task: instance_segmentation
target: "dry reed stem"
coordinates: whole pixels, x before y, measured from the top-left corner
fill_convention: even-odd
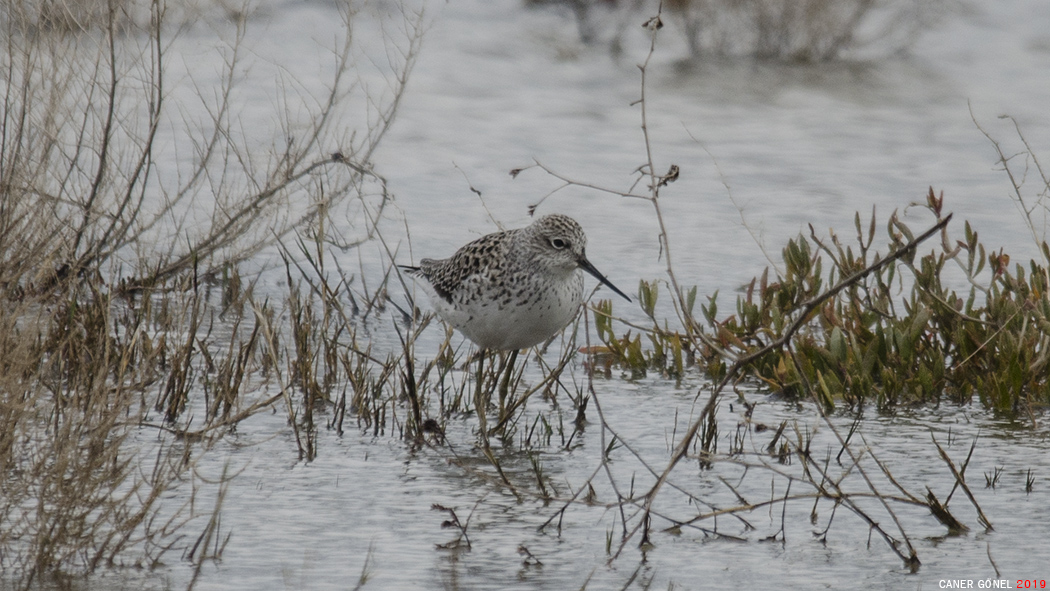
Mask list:
[[[961,470],[957,468],[947,453],[936,439],[931,431],[931,439],[936,447],[940,456],[947,466],[955,479],[956,485],[961,487],[964,492],[977,512],[979,521],[989,531],[994,529],[990,521],[984,513],[966,482],[964,477],[965,467],[971,457],[976,445],[976,438],[971,446],[970,455],[968,455],[966,463]]]

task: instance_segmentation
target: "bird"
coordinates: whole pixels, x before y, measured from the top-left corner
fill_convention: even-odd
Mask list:
[[[527,227],[492,233],[470,242],[445,259],[420,259],[418,266],[400,266],[410,275],[420,279],[438,316],[483,350],[516,351],[542,343],[566,327],[575,317],[585,297],[582,269],[630,303],[630,298],[613,284],[589,262],[585,254],[586,236],[578,222],[566,215],[550,214],[539,218]]]

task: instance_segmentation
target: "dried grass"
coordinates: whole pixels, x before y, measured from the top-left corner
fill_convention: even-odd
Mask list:
[[[361,222],[367,238],[389,199],[382,179],[367,161],[392,120],[420,41],[419,16],[406,13],[402,52],[391,52],[392,96],[366,97],[372,126],[355,135],[337,114],[353,89],[352,39],[357,17],[345,6],[346,42],[335,49],[328,95],[309,96],[306,121],[278,113],[283,138],[264,151],[234,129],[239,124],[229,116],[248,20],[233,22],[225,75],[215,88],[196,88],[205,104],[215,104],[206,126],[185,123],[165,55],[178,28],[162,1],[17,1],[0,6],[2,91],[0,113],[0,425],[0,580],[24,587],[117,566],[156,566],[168,551],[179,548],[195,568],[220,556],[229,534],[221,529],[221,508],[231,473],[206,483],[217,490],[214,508],[198,514],[196,506],[197,462],[221,438],[245,420],[284,401],[307,458],[312,457],[313,408],[330,401],[343,367],[362,391],[371,375],[341,344],[343,331],[316,337],[311,298],[289,300],[296,322],[289,331],[271,329],[276,313],[239,274],[237,263],[341,211],[356,199],[371,217]],[[180,124],[196,155],[192,165],[160,176],[164,149],[157,130]],[[189,225],[186,211],[211,212],[209,223]],[[323,327],[349,326],[350,316],[328,317]],[[207,522],[199,536],[186,534],[203,516]],[[307,196],[305,206],[288,208],[292,195]],[[181,504],[160,501],[180,489]],[[291,387],[304,393],[301,401],[291,400]],[[266,390],[275,381],[282,391],[275,396]],[[284,87],[285,102],[297,97]]]

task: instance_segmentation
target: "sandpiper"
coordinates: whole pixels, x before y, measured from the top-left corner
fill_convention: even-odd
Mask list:
[[[554,335],[572,321],[583,301],[584,289],[581,268],[628,301],[629,297],[616,287],[589,262],[585,255],[586,238],[580,225],[569,216],[554,214],[540,218],[527,227],[489,234],[465,245],[450,257],[442,260],[422,259],[418,267],[402,266],[409,273],[426,280],[423,284],[438,315],[482,349],[512,351],[533,347]]]

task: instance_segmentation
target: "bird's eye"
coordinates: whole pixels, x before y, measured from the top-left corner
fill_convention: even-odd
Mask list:
[[[564,249],[569,246],[569,242],[561,238],[554,238],[550,240],[550,245],[556,249]]]

